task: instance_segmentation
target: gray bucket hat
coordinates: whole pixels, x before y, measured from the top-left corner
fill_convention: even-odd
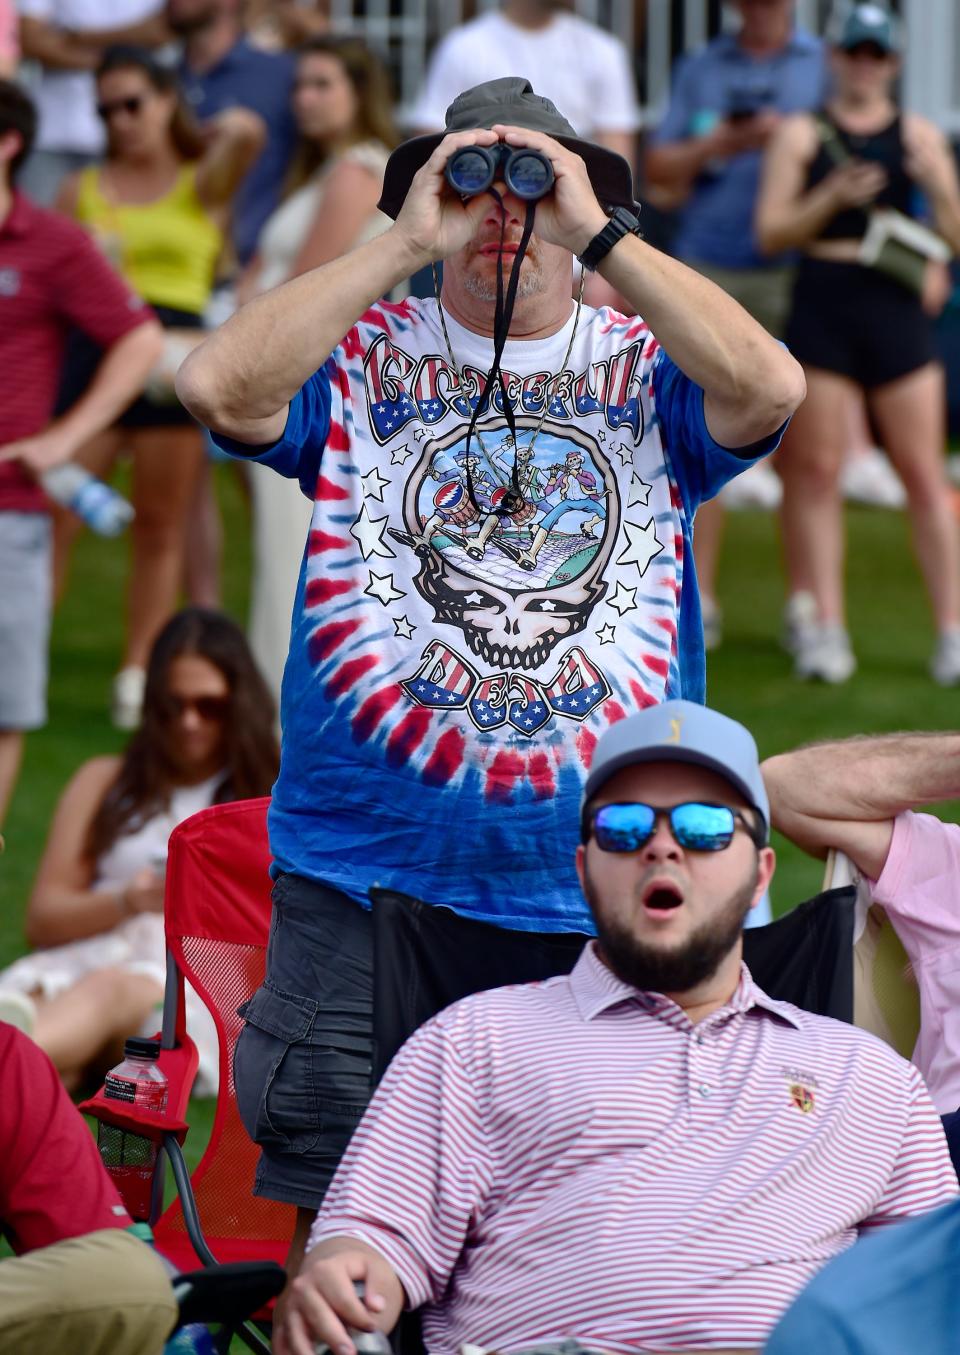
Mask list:
[[[770,815],[768,797],[760,769],[757,747],[752,736],[744,726],[711,708],[683,700],[672,700],[642,710],[610,726],[597,744],[581,800],[581,816],[588,802],[618,770],[638,763],[676,761],[702,766],[723,776],[762,817],[765,829],[769,833]]]
[[[497,124],[508,124],[546,133],[584,159],[592,185],[599,201],[609,209],[620,205],[633,212],[638,209],[633,196],[632,172],[628,161],[614,152],[577,137],[574,129],[549,99],[535,94],[529,81],[521,77],[504,77],[475,86],[461,93],[446,110],[445,132],[418,137],[405,141],[393,151],[387,163],[379,209],[395,220],[401,208],[412,179],[448,132],[490,128]]]

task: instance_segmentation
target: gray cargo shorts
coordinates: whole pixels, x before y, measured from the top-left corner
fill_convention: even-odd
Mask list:
[[[233,1055],[238,1111],[246,1130],[262,1150],[253,1190],[260,1196],[317,1210],[371,1095],[373,976],[371,914],[347,895],[328,886],[291,874],[282,874],[275,883],[265,982],[239,1010],[245,1021]]]
[[[47,717],[48,654],[51,613],[51,577],[52,537],[51,520],[46,513],[22,512],[2,510],[0,514],[0,690],[0,731],[27,731],[43,727]]]

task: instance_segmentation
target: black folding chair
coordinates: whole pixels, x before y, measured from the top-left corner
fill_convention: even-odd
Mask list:
[[[397,892],[372,889],[374,941],[374,994],[375,1078],[379,1080],[397,1050],[414,1030],[453,1001],[490,988],[570,973],[588,937],[577,934],[560,934],[548,939],[479,922]],[[850,885],[822,892],[772,923],[744,931],[744,958],[755,980],[771,997],[787,1001],[814,1013],[853,1022],[853,947],[856,889]]]

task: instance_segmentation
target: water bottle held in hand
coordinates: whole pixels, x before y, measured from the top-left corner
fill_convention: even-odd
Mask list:
[[[43,488],[50,497],[76,514],[98,535],[115,536],[123,532],[134,516],[134,509],[120,494],[79,465],[68,462],[44,471],[40,477]]]

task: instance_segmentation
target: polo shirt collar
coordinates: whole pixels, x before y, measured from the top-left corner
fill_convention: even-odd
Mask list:
[[[14,189],[11,208],[6,217],[0,225],[0,234],[22,237],[29,233],[34,215],[35,210],[33,205],[25,195]]]
[[[584,949],[570,976],[571,989],[582,1019],[587,1022],[619,1004],[630,1002],[652,1013],[667,1009],[675,1010],[675,1003],[661,994],[639,990],[617,978],[598,956],[595,941],[591,941]],[[753,980],[746,965],[742,963],[740,980],[731,1000],[710,1019],[714,1019],[721,1013],[746,1012],[756,1007],[800,1029],[800,1023],[791,1005],[769,997]]]

